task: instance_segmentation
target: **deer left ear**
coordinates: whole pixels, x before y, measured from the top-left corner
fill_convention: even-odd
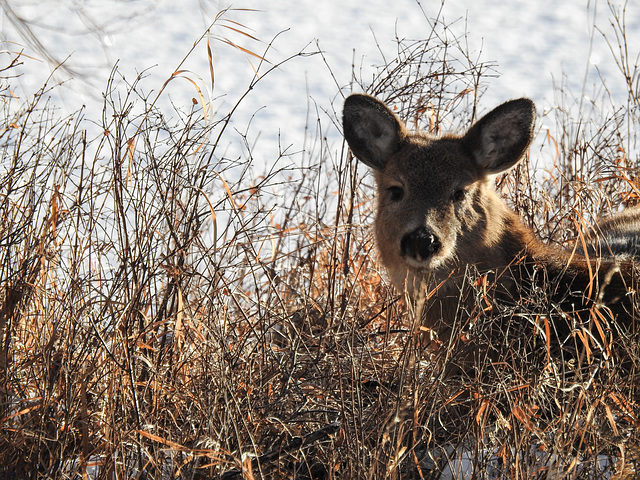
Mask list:
[[[532,101],[524,98],[504,103],[490,112],[473,125],[462,140],[473,155],[477,164],[484,169],[487,174],[497,174],[509,169],[519,161],[532,141],[535,121],[535,107]]]

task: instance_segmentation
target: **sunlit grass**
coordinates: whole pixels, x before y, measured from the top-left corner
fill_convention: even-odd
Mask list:
[[[235,110],[217,113],[206,93],[216,86],[212,58],[207,83],[178,69],[167,82],[186,74],[194,88],[194,110],[170,121],[142,91],[140,78],[119,95],[117,71],[108,83],[99,137],[87,138],[80,114],[60,119],[42,93],[16,110],[5,105],[0,133],[3,160],[0,175],[0,472],[7,478],[438,478],[461,467],[483,479],[498,471],[502,478],[598,478],[604,469],[631,476],[638,453],[638,379],[610,364],[593,373],[595,363],[567,364],[549,345],[536,348],[532,322],[512,326],[508,309],[486,310],[488,286],[477,281],[469,288],[479,301],[479,310],[460,314],[460,334],[447,344],[431,340],[410,302],[389,286],[377,258],[371,230],[374,205],[370,179],[342,144],[327,144],[324,136],[341,122],[330,113],[313,120],[325,128],[311,129],[304,163],[284,155],[259,172],[247,160],[256,152],[244,145],[247,157],[227,156],[228,143],[244,140],[228,126]],[[552,159],[539,176],[532,161],[497,180],[499,190],[545,240],[571,246],[598,216],[637,200],[638,153],[628,147],[636,142],[638,95],[630,82],[630,103],[612,110],[594,108],[571,117],[566,109],[549,112],[532,158]],[[381,67],[372,81],[354,78],[352,84],[389,102],[409,124],[435,132],[469,124],[480,101],[492,64],[475,64],[458,40],[434,26],[430,42],[398,42],[398,57]],[[449,366],[470,355],[468,344],[501,351],[500,362],[477,353],[473,371],[449,377]],[[267,52],[249,52],[257,74],[245,93],[269,98],[258,81],[279,63],[266,64]],[[638,352],[635,336],[627,346],[628,361],[637,369]],[[230,21],[226,27],[251,39],[246,27]],[[472,320],[478,326],[474,339],[462,330]],[[538,326],[550,329],[541,315]],[[543,306],[544,297],[530,300]]]

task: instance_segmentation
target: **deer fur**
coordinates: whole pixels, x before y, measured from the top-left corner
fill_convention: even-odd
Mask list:
[[[414,298],[420,295],[430,296],[425,307],[426,322],[441,335],[447,335],[461,308],[461,290],[470,266],[494,282],[496,297],[515,302],[525,300],[541,289],[548,293],[548,307],[571,313],[572,320],[552,325],[563,338],[571,333],[576,320],[587,321],[596,309],[623,331],[635,332],[635,303],[638,273],[636,264],[631,257],[637,254],[640,243],[640,210],[631,209],[601,223],[602,236],[600,242],[589,247],[585,255],[543,243],[505,203],[493,188],[493,176],[506,171],[518,163],[528,149],[534,133],[535,108],[531,100],[523,98],[504,103],[480,119],[463,135],[432,136],[422,133],[411,133],[389,108],[373,97],[355,93],[345,100],[343,120],[344,135],[354,155],[373,170],[377,187],[377,210],[374,227],[381,258],[395,286],[408,291]],[[615,257],[626,252],[628,257]]]

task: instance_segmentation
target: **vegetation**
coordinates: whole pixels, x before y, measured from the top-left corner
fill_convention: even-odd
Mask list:
[[[5,478],[249,478],[627,478],[635,475],[639,451],[638,338],[615,338],[625,362],[606,356],[608,344],[597,344],[577,329],[571,361],[536,340],[536,325],[545,327],[544,298],[530,300],[528,319],[484,302],[487,286],[470,271],[470,293],[477,295],[479,309],[463,319],[459,334],[450,344],[431,339],[410,301],[389,286],[378,262],[371,232],[373,202],[370,178],[342,144],[324,138],[339,122],[342,97],[308,129],[304,153],[272,159],[263,173],[251,165],[258,146],[229,128],[235,109],[214,114],[203,96],[191,112],[169,119],[141,89],[140,78],[121,96],[116,72],[107,86],[99,134],[91,139],[82,112],[63,118],[47,100],[49,85],[17,107],[9,92],[12,72],[20,57],[2,52],[12,66],[2,71],[0,198],[0,474]],[[570,246],[602,215],[638,202],[639,73],[626,53],[623,17],[616,16],[614,50],[629,92],[625,105],[610,104],[606,89],[591,103],[573,102],[570,92],[558,91],[559,107],[546,112],[543,125],[529,162],[497,180],[499,190],[544,239]],[[352,78],[349,89],[368,91],[394,106],[411,125],[437,133],[472,121],[492,66],[470,59],[463,45],[436,20],[426,41],[399,41],[397,57],[379,68],[374,79]],[[501,362],[477,356],[473,370],[461,375],[446,375],[447,366],[479,345],[500,348]],[[259,66],[246,94],[265,95],[258,83],[274,66],[263,61],[268,53],[252,54]]]

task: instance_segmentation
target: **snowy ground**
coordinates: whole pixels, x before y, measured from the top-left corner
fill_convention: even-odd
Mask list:
[[[553,82],[564,82],[575,92],[592,92],[599,71],[615,94],[624,99],[624,85],[602,33],[614,42],[610,5],[601,0],[532,1],[528,0],[447,0],[443,6],[439,0],[412,0],[353,2],[334,0],[223,0],[182,0],[178,2],[151,0],[6,0],[1,29],[4,50],[20,50],[36,59],[25,58],[20,81],[23,95],[36,91],[52,69],[30,41],[15,30],[10,12],[29,21],[37,38],[58,61],[69,57],[65,64],[69,71],[58,73],[55,78],[66,82],[55,102],[70,111],[86,104],[86,118],[97,119],[101,113],[101,96],[115,61],[124,77],[131,82],[137,73],[151,67],[141,87],[147,91],[157,91],[213,20],[220,8],[253,9],[258,11],[229,11],[225,17],[246,26],[257,42],[221,26],[213,27],[214,36],[224,37],[256,53],[262,53],[273,36],[281,32],[267,58],[274,63],[300,51],[322,49],[331,72],[320,56],[294,59],[269,76],[250,97],[236,117],[237,125],[245,125],[251,115],[259,110],[252,127],[272,149],[280,135],[281,144],[297,146],[306,123],[310,97],[320,108],[342,107],[338,87],[347,93],[353,60],[365,67],[382,62],[376,42],[389,58],[395,57],[395,35],[415,40],[424,37],[429,28],[426,18],[435,18],[442,8],[441,18],[450,26],[453,37],[467,33],[468,50],[481,60],[495,62],[500,76],[489,80],[482,107],[486,110],[511,97],[530,96],[543,108],[554,102]],[[255,59],[215,39],[212,44],[216,79],[213,97],[224,95],[217,103],[219,109],[232,104],[247,86],[253,74]],[[167,111],[171,104],[189,109],[196,90],[187,80],[172,81],[159,103]],[[640,48],[640,4],[626,5],[627,30],[632,65]],[[183,66],[203,79],[202,87],[210,86],[206,44],[201,42]],[[621,3],[617,0],[613,7],[622,13]]]
[[[0,0],[0,7],[4,7],[0,32],[3,51],[26,53],[15,93],[23,98],[37,91],[51,72],[51,63],[44,60],[34,41],[15,29],[17,16],[29,21],[36,38],[53,57],[51,61],[66,59],[66,70],[57,72],[54,79],[64,83],[52,100],[69,113],[86,104],[85,118],[90,121],[99,119],[102,111],[102,93],[116,61],[121,75],[131,82],[139,72],[150,68],[141,88],[157,92],[214,19],[220,8],[256,9],[228,11],[225,17],[243,25],[259,42],[219,25],[212,30],[214,36],[225,37],[255,53],[263,53],[271,40],[279,34],[266,58],[275,63],[298,52],[322,49],[324,56],[297,58],[272,73],[257,88],[234,118],[241,129],[255,112],[252,130],[260,133],[261,148],[254,150],[258,162],[270,162],[279,143],[299,151],[310,108],[341,109],[341,94],[348,93],[353,61],[366,67],[382,63],[379,47],[389,59],[394,57],[396,36],[412,39],[422,39],[430,27],[427,19],[439,16],[452,29],[452,37],[463,37],[471,53],[482,61],[497,63],[498,78],[491,78],[481,107],[486,110],[505,100],[523,95],[533,98],[541,109],[554,103],[554,82],[564,83],[576,94],[600,88],[600,74],[619,101],[625,98],[624,84],[603,34],[617,45],[610,23],[612,15],[607,2],[580,0],[447,0],[443,6],[439,0],[409,0],[353,2],[342,0],[237,0],[232,3],[203,0]],[[218,40],[212,41],[215,82],[213,93],[219,109],[232,105],[250,83],[257,60]],[[187,80],[172,81],[158,104],[165,110],[191,108],[195,90]],[[630,63],[635,65],[640,47],[640,3],[627,5],[626,18]],[[198,45],[183,67],[191,71],[191,78],[202,77],[201,88],[210,86],[207,51],[205,42]],[[468,478],[473,466],[462,451],[451,467],[451,478]],[[0,55],[0,68],[5,65],[8,55]],[[619,2],[612,7],[622,13]],[[454,474],[455,467],[464,473]]]

